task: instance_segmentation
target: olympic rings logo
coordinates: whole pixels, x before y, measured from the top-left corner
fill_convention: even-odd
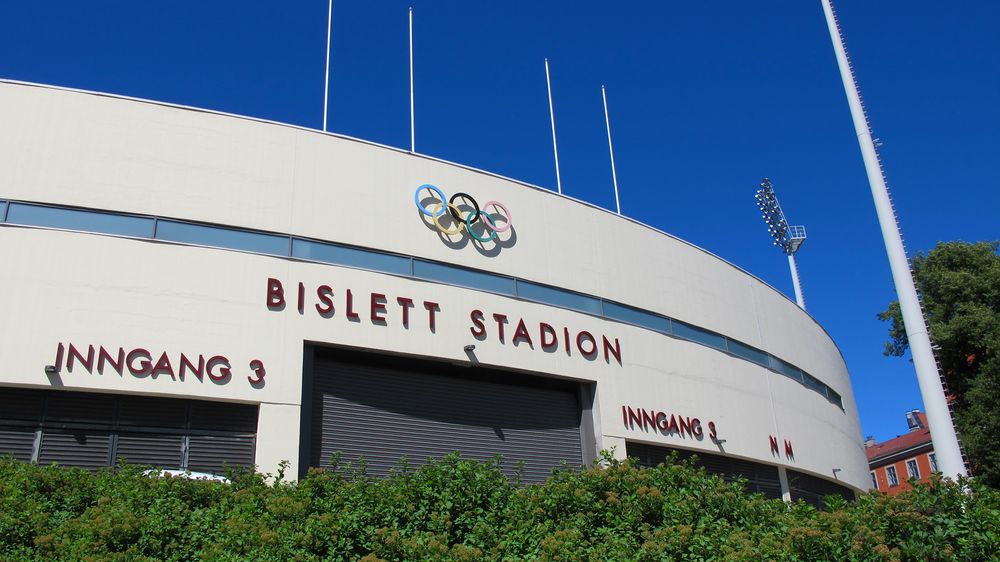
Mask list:
[[[473,239],[484,243],[496,239],[498,234],[508,231],[512,226],[511,213],[504,204],[494,200],[487,201],[482,207],[471,195],[460,192],[456,193],[449,199],[439,187],[431,184],[423,184],[414,191],[414,203],[423,216],[429,217],[440,233],[448,236],[461,234],[463,228]],[[436,198],[432,204],[425,205],[421,198],[421,192],[428,190]],[[458,207],[463,202],[473,209],[464,211]],[[482,235],[477,233],[473,226],[480,222]],[[490,213],[485,211],[491,207],[496,212]],[[450,227],[445,224],[442,219],[451,223]]]

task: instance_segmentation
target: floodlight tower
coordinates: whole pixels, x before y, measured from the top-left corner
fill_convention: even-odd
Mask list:
[[[787,255],[792,278],[796,301],[799,307],[805,310],[805,305],[794,256],[806,239],[805,226],[789,226],[778,201],[772,185],[768,178],[764,178],[760,184],[760,188],[755,195],[763,219],[768,226],[768,232],[772,236],[774,245]]]
[[[944,475],[955,479],[968,474],[954,425],[950,404],[929,336],[927,324],[911,273],[902,238],[868,119],[855,78],[855,73],[847,53],[838,18],[830,0],[821,0],[866,170],[887,253],[921,394],[923,399],[938,466]]]

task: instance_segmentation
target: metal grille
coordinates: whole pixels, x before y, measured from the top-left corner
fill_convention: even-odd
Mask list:
[[[343,461],[357,461],[363,457],[370,475],[385,476],[404,456],[413,464],[419,464],[429,457],[438,458],[456,450],[464,457],[483,460],[499,454],[504,456],[504,471],[514,473],[516,464],[523,461],[522,479],[526,482],[542,481],[563,461],[574,467],[582,465],[581,414],[576,387],[550,388],[484,380],[468,369],[462,369],[464,377],[456,376],[449,366],[439,365],[421,369],[398,369],[363,365],[339,361],[317,360],[314,371],[311,465],[329,467],[331,455],[340,451]]]
[[[844,486],[810,475],[789,469],[787,473],[792,500],[800,499],[818,508],[823,508],[823,498],[830,495],[838,495],[847,500],[853,500],[855,496],[854,492]]]
[[[36,436],[35,431],[29,428],[14,428],[10,427],[4,428],[0,427],[0,455],[10,454],[17,460],[28,462],[32,459],[34,444]]]
[[[697,466],[704,468],[707,473],[721,476],[728,481],[743,478],[747,480],[747,491],[753,493],[761,493],[770,498],[781,499],[781,489],[777,467],[714,454],[631,442],[626,442],[626,452],[628,456],[636,458],[641,466],[653,467],[665,462],[670,455],[675,452],[680,460],[685,460],[697,455]]]
[[[95,469],[115,465],[120,457],[133,464],[219,473],[225,465],[253,466],[258,409],[253,405],[62,391],[0,388],[0,454],[11,454],[19,460]]]
[[[46,431],[42,434],[40,451],[38,457],[38,463],[43,464],[57,463],[64,465],[84,468],[93,470],[110,465],[110,454],[111,435],[104,433],[80,430],[71,432],[51,431]]]
[[[218,473],[224,471],[226,465],[235,466],[252,466],[254,459],[254,446],[255,440],[251,437],[211,436],[191,436],[189,442],[188,463],[187,468],[197,471]]]

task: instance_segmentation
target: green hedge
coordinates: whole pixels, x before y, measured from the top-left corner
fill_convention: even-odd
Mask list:
[[[481,463],[464,460],[455,455],[381,479],[366,478],[361,470],[349,467],[327,472],[315,470],[297,484],[251,472],[231,472],[231,484],[144,475],[137,466],[91,473],[77,469],[35,466],[6,459],[0,460],[0,560],[520,560],[996,560],[1000,547],[1000,493],[969,481],[958,484],[935,482],[895,497],[871,492],[852,504],[831,497],[824,512],[801,503],[790,505],[744,493],[740,483],[727,483],[684,462],[649,469],[607,459],[605,468],[558,470],[542,485],[520,486],[503,476],[498,460]]]

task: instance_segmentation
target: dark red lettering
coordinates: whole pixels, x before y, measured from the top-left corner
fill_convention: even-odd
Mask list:
[[[704,434],[702,426],[700,420],[697,418],[693,418],[691,421],[691,430],[693,435],[696,439],[701,440]]]
[[[150,372],[151,378],[155,379],[160,374],[168,374],[172,379],[176,380],[175,374],[168,356],[166,352],[163,352]]]
[[[791,442],[787,440],[784,440],[784,449],[786,457],[790,458],[794,458],[794,454]]]
[[[690,417],[686,418],[682,416],[678,416],[679,426],[679,432],[682,437],[686,431],[690,436],[691,432]]]
[[[55,370],[57,373],[61,370],[64,353],[64,344],[60,341],[57,346],[57,350],[55,359],[54,364]]]
[[[334,311],[333,294],[333,288],[326,284],[318,286],[317,291],[317,297],[320,302],[315,305],[315,308],[320,315],[327,316],[332,315]]]
[[[667,425],[666,431],[669,433],[678,433],[678,425],[677,420],[675,414],[671,414],[670,419]]]
[[[470,331],[473,336],[477,338],[485,337],[486,333],[486,330],[484,322],[484,314],[481,310],[475,309],[470,314],[470,318],[473,324],[470,328]]]
[[[645,429],[647,427],[655,429],[657,427],[655,418],[655,414],[652,410],[648,411],[640,409],[642,416],[642,424]]]
[[[69,344],[67,358],[67,370],[72,372],[75,361],[79,361],[87,372],[92,372],[93,368],[94,354],[95,351],[93,345],[88,345],[88,353],[86,359],[73,344]]]
[[[428,310],[429,316],[428,320],[429,322],[429,328],[431,332],[435,332],[436,328],[436,320],[435,313],[440,310],[440,306],[438,303],[431,301],[424,301],[424,307]]]
[[[772,454],[779,454],[779,449],[777,439],[773,436],[769,436],[769,440],[770,448]]]
[[[220,383],[227,382],[231,375],[231,366],[228,359],[224,356],[218,355],[210,358],[208,361],[206,366],[208,375],[213,381]],[[220,366],[217,374],[215,371],[215,366]]]
[[[120,347],[118,349],[117,361],[115,361],[111,354],[102,346],[100,346],[98,352],[97,369],[100,374],[103,374],[104,366],[106,361],[120,376],[123,372],[125,353],[124,349]]]
[[[630,407],[627,407],[628,421],[628,426],[638,425],[642,426],[642,421],[641,417],[634,412]]]
[[[621,352],[618,338],[614,338],[614,346],[612,347],[611,343],[606,336],[602,335],[604,355],[607,362],[610,362],[610,356],[613,355],[620,366],[621,364]]]
[[[514,335],[511,342],[515,345],[520,341],[525,341],[529,346],[533,346],[533,344],[523,319],[520,319]]]
[[[185,370],[190,370],[199,381],[203,381],[205,363],[204,356],[200,354],[198,357],[198,363],[197,367],[182,353],[180,357],[179,368],[179,376],[181,381],[183,381]]]
[[[565,348],[567,355],[571,355],[571,353],[569,331],[568,327],[564,327],[564,338]]]
[[[249,365],[255,376],[254,377],[248,376],[247,378],[251,386],[261,386],[263,385],[266,372],[262,360],[255,359],[250,361]]]
[[[715,422],[711,421],[708,423],[709,431],[709,436],[713,441],[716,440],[718,434],[717,433]]]
[[[543,349],[551,349],[557,347],[558,345],[557,335],[553,327],[546,323],[542,322],[539,324],[540,334],[540,344]],[[551,339],[547,339],[547,335],[551,337]]]
[[[504,325],[507,321],[507,316],[503,314],[495,313],[493,315],[494,320],[497,322],[498,330],[499,341],[504,344]]]
[[[371,305],[370,318],[373,323],[386,322],[385,317],[381,315],[387,311],[385,304],[387,302],[385,294],[375,293],[371,293],[370,300]]]
[[[597,343],[593,336],[587,331],[582,331],[577,335],[576,342],[577,348],[580,352],[580,353],[586,357],[593,357],[597,352]],[[589,351],[584,349],[583,343],[585,339],[589,339],[590,347]]]
[[[668,426],[667,418],[665,413],[659,412],[656,416],[656,427],[661,431],[666,431]]]
[[[279,310],[283,309],[285,305],[284,293],[282,283],[278,280],[274,278],[268,278],[267,283],[266,303],[268,308]]]
[[[346,314],[347,318],[352,319],[359,319],[359,314],[353,310],[353,297],[351,289],[346,289]]]
[[[299,281],[297,296],[298,294],[297,303],[297,307],[300,314],[304,313],[305,292],[305,288],[303,283]]]
[[[397,303],[401,306],[402,312],[402,324],[404,328],[408,328],[408,318],[409,310],[413,305],[413,300],[409,298],[405,297],[397,297]]]
[[[142,348],[137,348],[130,351],[126,357],[126,365],[130,373],[137,377],[143,377],[149,374],[152,365],[150,352]],[[139,359],[138,365],[136,365],[136,359]]]

